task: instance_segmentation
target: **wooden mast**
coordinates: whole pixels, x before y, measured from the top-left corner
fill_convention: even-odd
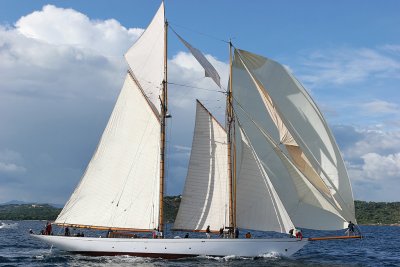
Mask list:
[[[167,65],[167,35],[168,23],[165,19],[164,28],[164,78],[162,83],[161,106],[161,115],[160,113],[161,121],[161,127],[160,150],[160,180],[159,203],[159,231],[164,232],[164,220],[163,203],[164,191],[165,169],[165,140],[167,108]],[[164,10],[164,19],[165,17],[165,8]],[[164,234],[161,235],[164,237]]]
[[[229,192],[229,220],[230,224],[229,226],[231,230],[234,230],[236,226],[235,205],[236,207],[235,194],[235,174],[234,161],[235,153],[232,154],[232,138],[233,130],[232,132],[233,120],[232,93],[232,44],[229,40],[229,54],[230,58],[229,62],[230,68],[229,84],[229,88],[227,94],[227,128],[228,134],[227,132],[228,156],[228,170]]]

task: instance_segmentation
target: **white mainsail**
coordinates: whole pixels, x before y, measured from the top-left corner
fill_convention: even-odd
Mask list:
[[[96,150],[79,184],[56,220],[56,223],[108,229],[113,228],[144,229],[152,229],[158,227],[159,186],[160,124],[158,117],[149,105],[147,100],[130,75],[128,74],[109,121]]]
[[[187,177],[185,183],[183,195],[177,216],[174,225],[174,229],[197,230],[205,230],[209,224],[211,230],[217,230],[225,226],[229,226],[229,216],[228,212],[229,204],[227,161],[227,135],[224,129],[199,101],[197,102],[196,119],[192,148]]]
[[[102,229],[152,230],[159,227],[160,187],[160,153],[161,125],[159,113],[160,109],[160,93],[164,76],[164,7],[162,3],[151,23],[141,36],[125,55],[129,68],[123,87],[99,144],[80,182],[58,217],[55,223]]]
[[[164,30],[164,23],[165,19],[164,12],[164,3],[162,2],[156,14],[150,24],[133,46],[129,49],[125,55],[125,57],[134,76],[137,80],[146,95],[150,100],[156,110],[160,113],[160,102],[159,97],[161,94],[162,84],[164,77],[164,70],[165,66],[164,59],[164,45],[165,41]]]
[[[348,177],[340,153],[325,121],[315,104],[296,80],[279,64],[268,59],[243,51],[236,51],[233,66],[233,91],[238,119],[241,123],[264,167],[294,224],[300,227],[319,229],[339,229],[345,227],[346,221],[355,219],[352,193]],[[280,152],[290,156],[290,164],[306,178],[301,187],[293,176],[293,171],[288,168],[287,162],[283,161]],[[315,226],[314,217],[337,218],[332,224]],[[267,141],[260,131],[260,127],[269,134],[276,144],[284,144],[279,149]],[[313,198],[303,198],[304,192],[316,191],[318,195]],[[286,143],[282,136],[286,137],[291,143]],[[265,90],[268,94],[262,94],[259,90]],[[282,129],[287,133],[282,135]],[[314,136],[315,141],[309,137]],[[268,100],[270,105],[265,105]],[[307,185],[311,184],[312,190]],[[327,186],[330,191],[326,190]]]

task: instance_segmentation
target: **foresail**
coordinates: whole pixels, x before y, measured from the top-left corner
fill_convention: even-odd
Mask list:
[[[182,198],[178,213],[174,225],[173,229],[190,230],[205,230],[209,224],[211,230],[218,230],[222,227],[229,225],[229,195],[228,184],[227,161],[227,135],[224,129],[199,101],[197,102],[196,119],[194,134],[188,172],[185,184]]]
[[[158,227],[159,200],[160,124],[158,116],[153,111],[144,95],[130,75],[128,74],[113,111],[96,150],[78,186],[56,220],[56,223],[95,227],[99,228],[148,229],[153,229]]]
[[[151,23],[135,43],[127,52],[125,56],[133,75],[138,82],[148,98],[158,112],[160,112],[160,102],[159,97],[161,94],[162,84],[164,76],[164,42],[165,44],[164,35],[164,5],[163,1]]]
[[[239,120],[262,163],[275,189],[293,222],[296,226],[317,229],[335,229],[344,228],[347,220],[355,220],[352,194],[350,185],[341,155],[327,126],[322,116],[311,99],[301,86],[299,90],[298,85],[282,66],[277,63],[253,54],[243,51],[236,51],[233,66],[233,93],[235,101],[235,110]],[[315,228],[314,218],[321,216],[329,217],[326,213],[332,214],[339,219],[332,224]],[[289,144],[282,139],[282,131],[284,127],[294,140]],[[306,189],[309,193],[318,195],[311,199],[303,199],[304,192],[299,188],[306,188],[311,185],[311,189]],[[306,218],[295,217],[302,212],[313,215]],[[267,132],[272,142],[266,142],[266,138],[260,130]],[[319,135],[312,141],[308,135],[307,128],[312,135]],[[298,175],[306,179],[299,182]],[[267,94],[261,94],[260,89],[265,90]],[[270,102],[270,106],[266,105],[266,100]],[[289,169],[287,159],[291,166]],[[284,154],[285,160],[281,159]],[[298,102],[300,98],[304,100]],[[291,168],[295,168],[294,172]]]
[[[273,231],[285,233],[294,228],[294,226],[281,201],[266,173],[259,159],[251,145],[247,140],[243,132],[237,124],[238,131],[236,151],[238,152],[236,160],[238,168],[236,191],[237,191],[236,198],[237,207],[236,211],[237,227],[263,231]]]

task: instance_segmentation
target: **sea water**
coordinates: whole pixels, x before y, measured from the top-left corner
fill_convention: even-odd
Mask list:
[[[175,260],[152,259],[128,256],[94,257],[71,254],[51,247],[29,236],[29,229],[38,232],[43,228],[46,222],[40,221],[2,221],[0,231],[0,266],[131,266],[237,266],[241,267],[248,266],[400,266],[400,226],[361,226],[362,233],[366,238],[353,240],[315,241],[310,243],[304,248],[289,258],[280,257],[279,255],[267,254],[257,258],[245,258],[232,256],[224,257],[198,257]],[[323,232],[303,229],[303,234],[307,237],[330,235],[343,235],[345,231]],[[261,237],[268,233],[253,232],[254,236]],[[171,235],[182,235],[185,233],[171,233]],[[86,236],[91,234],[85,231]]]

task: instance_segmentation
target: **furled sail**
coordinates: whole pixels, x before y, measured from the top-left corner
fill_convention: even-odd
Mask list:
[[[239,120],[263,165],[268,176],[294,224],[299,227],[319,229],[337,229],[344,228],[348,220],[354,221],[354,204],[349,180],[340,153],[325,121],[315,104],[299,83],[287,72],[285,68],[277,63],[265,58],[243,51],[236,51],[233,66],[233,94],[235,101],[235,110]],[[327,225],[315,225],[314,218],[324,217],[332,219]],[[265,136],[261,133],[260,128],[267,132],[275,144],[284,144],[278,147],[266,141]],[[304,198],[305,192],[316,194],[313,198]],[[306,180],[298,179],[299,175]]]
[[[227,135],[224,129],[199,101],[197,102],[196,119],[192,148],[187,176],[180,206],[174,225],[174,229],[197,230],[205,230],[209,224],[211,230],[216,230],[229,225],[229,195],[228,184],[227,161]]]
[[[236,145],[236,159],[238,170],[236,190],[236,200],[237,206],[236,210],[237,226],[242,228],[265,231],[273,231],[287,233],[290,229],[294,229],[294,226],[281,201],[278,195],[261,164],[261,162],[242,130],[238,126],[241,143]]]
[[[146,230],[158,228],[159,198],[160,130],[159,117],[150,106],[148,101],[131,76],[128,74],[113,111],[96,150],[80,182],[58,217],[56,223],[103,229],[135,229]]]
[[[164,4],[162,3],[150,24],[133,46],[129,49],[125,55],[125,57],[129,65],[131,71],[137,81],[152,104],[155,109],[160,113],[160,102],[159,97],[161,94],[162,84],[164,76],[164,42]]]

